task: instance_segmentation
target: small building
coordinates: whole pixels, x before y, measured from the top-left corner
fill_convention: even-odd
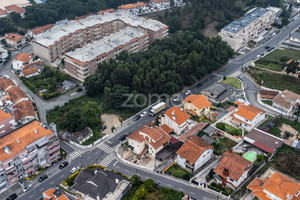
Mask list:
[[[32,102],[29,100],[25,100],[18,103],[13,106],[13,110],[15,118],[16,121],[21,123],[24,124],[30,121],[31,121],[36,118],[36,116]]]
[[[235,189],[236,188],[248,178],[249,172],[252,168],[253,166],[251,162],[241,156],[237,154],[232,152],[232,150],[229,150],[223,154],[220,160],[220,162],[214,170],[214,171],[218,176],[217,180],[222,183],[223,186],[229,186],[234,188]]]
[[[288,90],[284,90],[283,92],[278,93],[274,99],[273,98],[273,102],[272,106],[276,108],[283,113],[292,114],[297,108],[300,103],[300,95],[299,95]]]
[[[292,200],[299,200],[300,198],[300,183],[294,179],[293,179],[282,173],[273,169],[269,168],[262,176],[258,177],[255,178],[247,187],[251,192],[254,198],[255,197],[259,199],[267,200],[271,199]]]
[[[134,153],[141,155],[145,153],[149,155],[153,158],[155,158],[157,152],[158,152],[162,149],[169,144],[169,140],[172,138],[160,127],[154,127],[142,126],[142,127],[129,135],[127,137],[129,145],[134,148],[133,149]]]
[[[5,10],[0,8],[0,18],[2,17],[6,17],[10,14]]]
[[[185,111],[191,115],[200,117],[204,117],[206,115],[210,113],[210,107],[212,104],[212,103],[208,101],[208,100],[205,96],[200,94],[198,95],[191,94],[182,101],[184,109],[184,111]]]
[[[20,76],[24,76],[26,78],[30,78],[37,75],[40,75],[41,72],[40,71],[36,66],[35,66],[25,69],[22,70]]]
[[[5,109],[0,109],[0,137],[1,137],[12,130],[13,130],[13,126],[16,122],[15,123],[15,119],[14,115],[7,110]]]
[[[266,99],[274,99],[277,94],[279,93],[279,91],[271,90],[265,90],[261,89],[259,92],[259,93],[261,97],[261,98]]]
[[[300,43],[300,32],[295,31],[297,32],[292,33],[289,38],[290,41]]]
[[[208,123],[200,122],[195,126],[193,127],[185,133],[178,138],[178,140],[185,142],[189,137],[197,135],[199,132],[200,131],[202,130],[209,125]]]
[[[243,139],[245,141],[262,150],[267,153],[275,154],[279,148],[283,145],[284,141],[284,140],[271,134],[256,128],[253,129],[253,130],[246,135]]]
[[[176,153],[178,156],[176,161],[178,165],[193,172],[194,172],[202,166],[212,158],[213,154],[213,146],[208,144],[205,140],[198,136],[192,136],[190,139],[186,140],[186,141]]]
[[[87,127],[82,130],[74,133],[70,135],[70,140],[78,144],[81,144],[87,140],[91,137],[92,137],[93,133],[93,131],[88,127]]]
[[[156,154],[156,159],[162,162],[163,162],[174,156],[175,156],[175,155],[178,150],[183,144],[183,142],[177,140],[176,142],[172,143],[172,140],[176,140],[176,139],[172,137],[168,145],[166,146]]]
[[[176,134],[180,135],[187,131],[189,128],[189,121],[190,115],[186,113],[183,109],[177,106],[175,106],[170,108],[162,115],[161,120],[161,124],[164,125],[164,124],[173,129]]]
[[[44,200],[71,200],[71,199],[67,197],[65,193],[62,189],[57,189],[51,188],[49,189],[42,194]]]
[[[32,29],[28,30],[27,34],[30,38],[34,38],[39,34],[45,32],[50,29],[53,28],[54,25],[52,24],[47,24],[47,25],[36,27]]]
[[[74,182],[76,182],[72,188],[80,199],[95,200],[121,200],[122,196],[131,188],[131,184],[126,178],[121,175],[108,170],[104,170],[100,168],[93,170],[87,168],[80,171]]]
[[[23,68],[24,66],[29,64],[33,62],[33,56],[27,53],[20,53],[22,54],[18,54],[11,62],[12,68],[15,70],[23,70]]]
[[[25,9],[22,8],[14,4],[12,5],[10,5],[5,7],[6,11],[10,12],[8,13],[15,12],[20,14],[23,19],[25,15],[24,16],[25,12]]]
[[[25,45],[26,40],[24,36],[17,34],[13,34],[15,33],[11,34],[5,37],[5,40],[8,45],[8,46],[15,47],[19,47],[23,45],[24,43]]]
[[[5,90],[6,94],[7,94],[3,99],[5,103],[6,104],[10,105],[19,103],[20,102],[25,100],[29,100],[29,97],[27,95],[20,87],[16,86],[14,87],[10,87],[10,88]]]
[[[220,84],[215,84],[211,86],[204,91],[204,94],[209,97],[215,100],[217,100],[217,98],[227,90],[225,87]]]
[[[0,92],[8,89],[12,87],[16,86],[16,85],[13,80],[9,78],[5,78],[0,76]]]
[[[267,119],[267,115],[266,112],[256,107],[249,104],[248,105],[242,104],[240,104],[236,110],[231,116],[232,117],[231,122],[239,127],[240,127],[248,131],[252,130],[252,129],[258,125],[263,121]]]

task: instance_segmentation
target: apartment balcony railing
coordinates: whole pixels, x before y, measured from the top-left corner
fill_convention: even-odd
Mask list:
[[[49,161],[53,160],[56,156],[60,155],[60,151],[58,151],[58,152],[52,155],[48,158]]]
[[[33,167],[33,162],[31,162],[29,163],[25,164],[27,165],[23,165],[23,168],[26,169],[31,167],[32,165]]]
[[[25,171],[24,172],[25,176],[26,175],[34,171],[34,168],[32,167],[30,168]]]
[[[7,176],[7,179],[10,180],[18,175],[18,172],[15,172],[13,175]]]
[[[12,169],[11,167],[8,171],[7,169],[5,173],[8,174],[14,171],[15,169],[16,171],[16,166],[12,165]]]
[[[50,154],[60,149],[59,146],[56,147],[48,151],[48,154]]]
[[[9,185],[13,184],[18,181],[18,177],[15,177],[14,179],[9,182]]]
[[[32,160],[32,158],[28,156],[29,157],[25,157],[21,159],[22,164],[24,164]]]

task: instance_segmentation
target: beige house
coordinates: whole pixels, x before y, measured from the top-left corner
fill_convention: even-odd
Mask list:
[[[183,100],[183,104],[184,110],[185,111],[194,116],[203,117],[208,114],[210,113],[210,107],[212,104],[212,103],[208,101],[207,97],[204,97],[206,96],[200,94],[198,95],[191,94]]]
[[[160,151],[164,147],[169,144],[169,140],[172,138],[160,127],[152,127],[144,126],[127,136],[127,137],[129,145],[133,147],[133,151],[137,154],[142,155],[146,153],[152,157],[155,158],[156,153]]]

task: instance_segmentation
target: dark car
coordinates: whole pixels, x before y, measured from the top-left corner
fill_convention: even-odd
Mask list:
[[[69,164],[66,160],[65,163],[64,161],[61,165],[60,163],[59,169],[63,169],[64,168]]]
[[[137,115],[133,117],[133,121],[138,121],[141,117],[138,115]]]
[[[160,188],[161,184],[159,181],[155,181],[155,185],[159,186]]]
[[[105,125],[103,125],[100,129],[99,131],[102,132],[108,127]]]
[[[271,46],[266,46],[265,49],[269,49],[270,47]]]
[[[79,92],[83,90],[83,88],[78,88],[77,87],[76,92]]]
[[[15,193],[11,195],[5,200],[13,200],[17,198],[18,197],[16,193]]]
[[[198,88],[199,88],[203,85],[200,83],[199,83],[195,86]]]
[[[127,135],[123,135],[119,137],[119,140],[122,141],[126,139]]]
[[[39,177],[38,181],[41,182],[48,178],[48,175],[45,174],[43,175],[40,177]]]

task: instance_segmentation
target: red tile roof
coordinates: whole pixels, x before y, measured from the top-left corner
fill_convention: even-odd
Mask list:
[[[244,172],[248,170],[252,167],[252,163],[246,159],[231,151],[226,151],[222,156],[218,165],[213,171],[222,177],[227,178],[227,176],[225,173],[224,175],[224,170],[226,170],[228,171],[228,177],[229,177],[236,181],[241,177]]]
[[[6,90],[6,91],[8,94],[10,99],[14,102],[15,102],[15,103],[23,98],[29,99],[28,98],[28,96],[26,94],[20,87],[16,86],[14,87],[12,87]]]
[[[180,107],[176,106],[174,107],[172,107],[167,110],[164,114],[168,116],[171,120],[175,121],[178,125],[180,125],[187,121],[190,117],[190,115],[183,111]],[[174,117],[175,119],[172,118]]]
[[[166,133],[171,134],[169,133],[173,132],[173,129],[168,126],[169,125],[163,124],[161,127]],[[150,124],[152,124],[151,122]]]
[[[272,99],[280,92],[276,91],[264,90],[260,90],[260,94],[262,98]]]
[[[17,13],[22,14],[25,12],[25,9],[22,8],[14,4],[14,5],[7,6],[4,8],[8,11],[13,11]]]
[[[162,145],[170,140],[171,137],[161,128],[159,127],[155,127],[151,128],[151,127],[144,126],[134,132],[128,136],[126,137],[129,139],[135,140],[140,142],[144,142],[145,141],[150,144],[153,148],[157,149]],[[145,137],[141,134],[145,134],[146,135]]]
[[[55,25],[52,24],[46,24],[48,25],[41,26],[31,29],[30,28],[30,32],[32,32],[34,34],[38,34],[46,31],[50,29]]]
[[[9,13],[5,10],[0,8],[0,15],[8,15]]]
[[[189,137],[195,135],[200,131],[205,128],[208,124],[206,123],[201,122],[199,123],[195,126],[193,127],[185,133],[178,138],[178,140],[183,141],[184,141]]]
[[[27,63],[33,58],[33,56],[27,53],[20,53],[22,54],[18,54],[14,59],[15,60],[21,61]]]
[[[249,104],[250,105],[246,105],[242,104],[240,105],[239,105],[238,109],[239,110],[234,113],[244,118],[250,120],[248,121],[252,121],[257,115],[261,113],[265,113],[266,112],[254,106]]]
[[[129,4],[118,6],[118,9],[127,10],[129,9],[142,7],[147,6],[147,4],[143,2],[136,2],[138,3],[130,4]]]
[[[8,112],[6,112],[1,109],[0,110],[0,122],[1,122],[12,117],[12,114]]]
[[[17,34],[11,34],[7,36],[6,35],[5,39],[10,40],[17,42],[18,42],[25,38],[24,36]]]
[[[4,78],[0,77],[0,91],[5,90],[9,87],[12,86],[16,86],[14,82],[9,78]]]
[[[183,100],[183,103],[189,103],[189,102],[191,103],[199,109],[206,108],[212,105],[205,96],[200,94],[198,95],[190,94],[192,95],[190,95]]]
[[[103,14],[107,12],[108,13],[113,13],[114,11],[114,9],[106,9],[108,10],[99,11],[98,14]]]
[[[195,163],[202,154],[205,151],[213,148],[213,146],[208,144],[205,140],[200,137],[196,136],[192,136],[191,138],[186,141],[176,153],[178,155],[185,159],[187,161],[193,164]]]
[[[156,3],[165,2],[170,2],[170,0],[150,0],[150,2]]]
[[[32,74],[39,72],[38,68],[35,66],[33,67],[22,70],[22,73],[25,77]]]
[[[15,117],[15,120],[18,121],[26,117],[35,117],[35,113],[33,105],[31,101],[29,100],[24,100],[26,101],[21,101],[21,102],[13,106],[14,113]]]

